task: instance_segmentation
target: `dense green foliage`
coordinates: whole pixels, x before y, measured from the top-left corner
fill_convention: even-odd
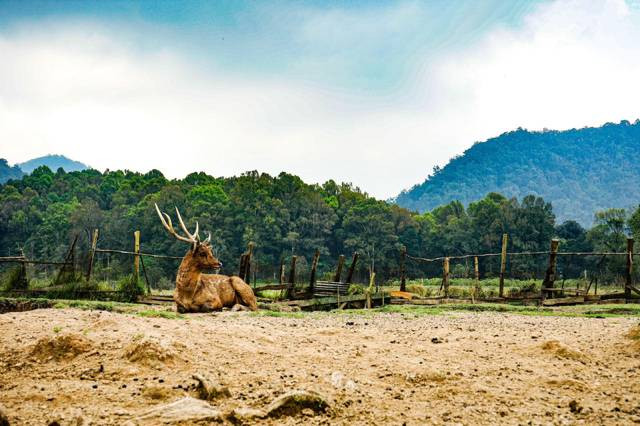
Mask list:
[[[575,220],[585,226],[592,226],[595,211],[613,207],[626,208],[634,207],[640,200],[640,164],[637,160],[640,156],[640,122],[631,123],[623,121],[619,124],[607,124],[598,128],[585,128],[576,130],[532,132],[520,129],[474,145],[459,156],[453,159],[442,169],[437,168],[423,183],[401,193],[396,200],[400,206],[421,211],[427,211],[456,199],[466,205],[492,191],[519,198],[533,193],[553,203],[555,213],[560,221]]]
[[[24,174],[22,170],[16,165],[10,167],[6,159],[0,159],[0,183],[3,183],[11,179],[19,179]]]
[[[98,172],[92,169],[68,173],[40,167],[31,174],[0,186],[0,256],[15,255],[22,249],[29,258],[62,260],[74,235],[80,235],[77,260],[83,262],[82,254],[87,252],[90,231],[100,228],[99,248],[132,250],[134,230],[141,230],[143,252],[182,256],[188,249],[187,245],[169,236],[161,226],[153,207],[156,203],[175,218],[174,206],[178,207],[192,230],[197,219],[202,231],[211,231],[215,252],[224,264],[223,273],[237,273],[239,256],[251,241],[256,243],[255,269],[259,278],[274,279],[281,260],[299,254],[298,267],[303,280],[315,249],[321,252],[319,277],[327,277],[340,254],[350,255],[355,250],[362,255],[355,278],[366,283],[370,268],[374,268],[380,281],[398,276],[400,248],[404,245],[410,254],[427,257],[500,251],[501,233],[509,233],[509,251],[547,250],[552,236],[562,237],[561,249],[585,251],[593,249],[624,250],[624,237],[630,230],[640,236],[640,212],[628,217],[625,211],[613,209],[598,213],[595,227],[587,231],[574,221],[556,226],[551,204],[538,197],[526,196],[521,201],[493,193],[465,208],[461,202],[452,202],[422,214],[414,213],[390,203],[374,199],[353,186],[329,181],[322,185],[307,185],[298,177],[283,172],[276,177],[251,171],[238,177],[217,178],[201,173],[193,173],[180,180],[167,180],[157,169],[144,174],[127,171]],[[131,273],[131,259],[125,255],[97,256],[96,280],[116,280]],[[154,286],[164,282],[169,288],[178,265],[178,261],[144,258],[145,269]],[[528,278],[541,275],[545,268],[546,256],[512,258],[509,263],[509,276]],[[409,275],[415,277],[440,275],[441,263],[419,264],[408,262]],[[564,273],[579,277],[585,268],[596,272],[594,260],[584,259],[559,265]],[[498,269],[496,258],[481,262],[482,276],[495,276]],[[453,277],[469,275],[469,263],[452,262]],[[616,274],[623,271],[618,264],[603,264]]]

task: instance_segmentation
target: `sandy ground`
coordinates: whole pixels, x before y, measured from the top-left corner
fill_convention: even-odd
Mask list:
[[[331,401],[331,411],[320,415],[307,410],[297,415],[259,421],[268,424],[626,424],[640,423],[640,344],[628,335],[638,324],[638,318],[593,319],[558,317],[538,317],[491,313],[455,313],[416,317],[404,314],[353,315],[341,314],[312,314],[299,318],[258,316],[247,313],[201,314],[182,319],[144,318],[126,314],[68,309],[46,309],[0,315],[0,400],[12,424],[62,424],[137,424],[136,417],[156,405],[169,403],[187,395],[195,396],[193,374],[199,372],[219,384],[228,386],[232,396],[210,402],[224,412],[239,407],[261,408],[286,391],[297,389],[316,390]]]

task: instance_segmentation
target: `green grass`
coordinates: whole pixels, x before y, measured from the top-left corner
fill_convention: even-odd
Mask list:
[[[296,312],[286,312],[266,310],[261,310],[259,311],[251,312],[250,314],[251,316],[264,317],[264,316],[269,317],[297,318],[302,318],[307,317],[314,314],[318,314],[320,312],[310,312],[306,313],[298,311]]]
[[[256,289],[256,293],[258,296],[272,300],[280,300],[281,298],[282,290],[265,290],[261,291],[258,289]]]
[[[442,282],[442,278],[426,278],[409,280],[408,279],[406,289],[410,292],[422,297],[428,297],[443,296],[443,291],[439,290]],[[505,279],[504,284],[505,295],[515,297],[526,294],[536,294],[540,292],[541,280],[536,280],[530,279],[526,280],[510,279]],[[449,289],[449,296],[470,299],[476,282],[471,278],[451,278]],[[480,280],[478,284],[479,288],[479,293],[474,297],[481,298],[488,298],[497,297],[499,293],[499,278],[489,278]],[[586,289],[588,282],[582,279],[566,279],[564,283],[564,288],[577,288]],[[622,291],[621,286],[607,285],[598,285],[598,294],[604,294]],[[393,281],[382,287],[385,292],[399,290],[399,281]],[[562,287],[562,281],[558,280],[555,284],[556,287]],[[589,293],[593,294],[595,286],[592,286]]]
[[[186,319],[185,315],[183,315],[173,311],[161,310],[144,310],[142,311],[135,312],[135,315],[142,317],[153,318],[176,319]]]
[[[539,316],[592,317],[599,318],[603,317],[640,316],[640,304],[632,304],[620,305],[616,304],[594,305],[581,305],[562,307],[539,307],[505,304],[496,304],[483,303],[479,304],[445,304],[424,306],[412,305],[390,305],[370,310],[334,310],[333,313],[369,315],[377,313],[393,313],[410,314],[415,316],[430,315],[438,315],[450,312],[491,312]]]
[[[85,310],[96,310],[112,312],[125,313],[134,311],[141,306],[139,305],[121,302],[98,301],[84,300],[56,300],[53,307],[57,309],[74,308]]]

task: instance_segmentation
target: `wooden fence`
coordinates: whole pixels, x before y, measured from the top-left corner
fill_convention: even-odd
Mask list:
[[[500,257],[499,290],[499,298],[506,299],[504,293],[504,282],[508,256],[527,256],[548,255],[548,265],[541,285],[540,296],[541,301],[555,298],[557,294],[563,296],[565,292],[588,295],[591,285],[584,290],[577,288],[555,288],[557,262],[558,256],[599,256],[603,259],[607,256],[625,256],[626,262],[624,292],[621,296],[627,300],[631,299],[633,293],[640,295],[640,289],[633,284],[633,257],[640,253],[633,253],[634,245],[634,238],[627,238],[626,252],[559,252],[559,239],[551,239],[549,251],[511,252],[507,252],[508,234],[503,234],[501,252],[497,253],[467,254],[463,255],[428,258],[413,256],[408,254],[405,247],[401,250],[400,269],[400,291],[406,292],[406,272],[405,263],[407,259],[417,262],[442,262],[442,279],[441,290],[444,290],[444,297],[449,298],[450,274],[450,260],[455,259],[465,259],[474,258],[474,275],[475,281],[479,286],[479,262],[481,258]],[[597,294],[597,281],[595,291]]]
[[[499,286],[498,300],[509,300],[504,293],[507,258],[519,256],[548,256],[548,263],[542,283],[539,296],[541,302],[571,293],[579,297],[588,295],[591,287],[591,282],[586,289],[555,287],[558,256],[599,256],[603,259],[608,256],[626,256],[624,291],[620,296],[626,300],[632,299],[632,293],[640,294],[640,290],[633,283],[633,257],[639,254],[634,252],[634,238],[627,238],[626,252],[559,252],[559,240],[553,238],[548,251],[507,252],[508,234],[503,234],[501,251],[497,253],[468,254],[428,258],[411,255],[403,247],[399,257],[400,291],[406,292],[407,271],[406,264],[407,260],[419,263],[442,262],[442,279],[440,289],[443,293],[443,298],[448,299],[450,287],[450,260],[473,259],[475,286],[472,296],[479,290],[479,263],[482,258],[500,258]],[[284,299],[303,299],[334,296],[345,296],[352,282],[359,256],[356,251],[353,256],[344,281],[342,277],[345,259],[343,255],[339,256],[332,280],[322,281],[317,279],[317,270],[320,252],[316,249],[311,264],[308,286],[302,291],[296,291],[297,264],[298,256],[291,256],[288,274],[285,274],[285,259],[280,262],[279,283],[260,286],[256,286],[254,273],[253,286],[256,291],[280,290]],[[140,247],[140,232],[135,230],[133,251],[98,248],[99,230],[95,229],[92,234],[90,247],[87,256],[87,264],[83,274],[85,281],[91,280],[96,253],[120,254],[133,257],[133,275],[139,280],[142,271],[148,293],[152,292],[144,261],[144,257],[177,260],[181,260],[182,256],[172,256],[141,252]],[[18,256],[0,257],[0,263],[17,263],[21,265],[19,284],[15,291],[29,293],[26,273],[26,265],[31,264],[60,266],[59,270],[53,283],[62,282],[69,276],[77,276],[75,257],[76,235],[63,261],[53,261],[28,259],[23,253]],[[238,270],[238,276],[247,282],[251,282],[252,262],[255,251],[255,245],[252,241],[248,246],[247,251],[241,255]],[[595,292],[597,295],[597,280]]]

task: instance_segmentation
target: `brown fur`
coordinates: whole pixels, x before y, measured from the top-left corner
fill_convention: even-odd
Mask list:
[[[176,288],[174,292],[174,299],[180,312],[206,312],[220,310],[224,307],[233,307],[237,304],[246,306],[253,311],[257,310],[256,298],[250,286],[237,276],[229,276],[217,274],[205,274],[200,271],[207,269],[218,269],[222,264],[213,256],[210,246],[203,244],[196,244],[184,257],[179,268],[176,280]]]

